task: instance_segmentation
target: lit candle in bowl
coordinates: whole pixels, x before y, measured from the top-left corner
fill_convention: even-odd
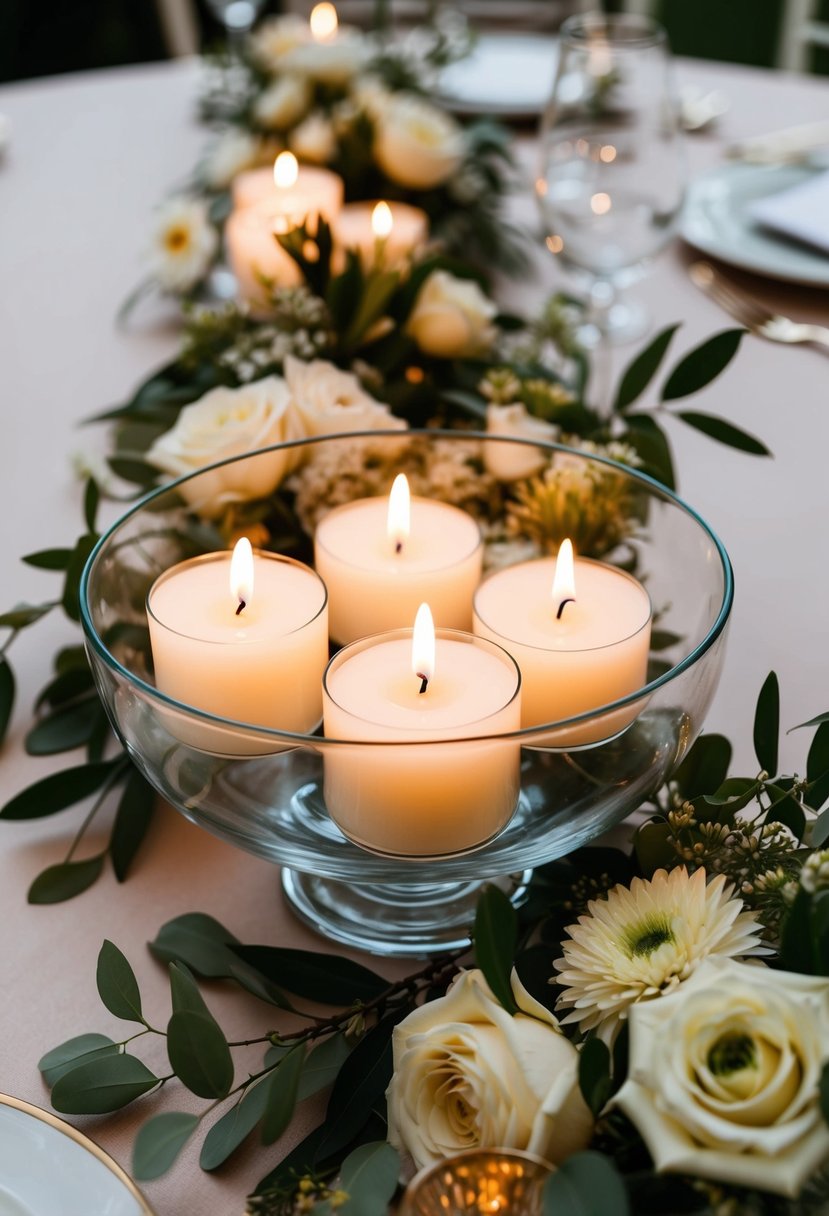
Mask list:
[[[473,848],[494,836],[509,821],[518,799],[520,747],[514,739],[491,738],[517,731],[520,721],[520,676],[514,660],[500,647],[468,633],[435,629],[428,607],[422,604],[413,629],[397,630],[362,639],[338,651],[325,672],[323,705],[324,733],[330,741],[324,757],[324,798],[330,815],[347,836],[369,850],[405,857],[441,856]]]
[[[385,267],[393,268],[415,253],[428,240],[428,219],[424,211],[408,204],[381,200],[376,202],[362,202],[347,204],[341,209],[332,225],[332,235],[341,263],[347,249],[357,253],[365,270],[381,262]]]
[[[181,562],[158,577],[148,594],[147,609],[157,689],[178,702],[233,721],[298,733],[310,733],[319,724],[322,709],[321,680],[328,656],[327,601],[325,586],[312,569],[291,559],[268,553],[253,554],[248,540],[239,541],[233,553],[219,552]],[[170,712],[170,731],[196,748],[226,754],[249,754],[268,750],[259,740],[227,727],[187,722]]]
[[[651,631],[651,606],[649,596],[640,583],[626,572],[600,562],[580,558],[574,563],[570,541],[563,541],[557,559],[539,559],[499,570],[480,585],[474,597],[474,633],[498,642],[514,656],[523,674],[522,726],[529,727],[570,718],[594,710],[637,691],[645,684]],[[635,704],[550,735],[551,746],[571,747],[591,743],[614,735],[635,718],[642,704]]]
[[[278,238],[307,221],[314,221],[320,215],[330,222],[341,204],[343,184],[340,178],[324,170],[301,169],[292,153],[283,151],[276,159],[272,177],[273,188],[268,196],[251,205],[238,207],[228,218],[225,228],[225,240],[228,259],[237,281],[239,295],[256,309],[267,307],[269,293],[268,284],[279,286],[297,285],[302,279],[299,267],[279,243]]]
[[[328,85],[344,85],[365,65],[371,55],[371,47],[363,32],[354,27],[340,26],[335,6],[327,0],[323,0],[312,8],[309,20],[310,40],[301,42],[284,56],[282,61],[285,70],[297,72]]]
[[[477,523],[465,512],[449,504],[418,497],[410,500],[408,483],[404,475],[397,476],[390,496],[356,500],[331,510],[318,525],[315,536],[315,567],[329,592],[329,626],[332,638],[341,644],[372,633],[402,626],[413,619],[419,603],[427,598],[439,626],[469,630],[472,620],[472,596],[482,574],[482,539]]]

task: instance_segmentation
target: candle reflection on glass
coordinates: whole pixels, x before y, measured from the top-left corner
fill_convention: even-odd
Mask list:
[[[543,1188],[552,1171],[550,1164],[534,1154],[515,1149],[491,1149],[479,1148],[457,1154],[423,1169],[409,1183],[402,1201],[399,1216],[484,1216],[538,1216],[542,1209]]]

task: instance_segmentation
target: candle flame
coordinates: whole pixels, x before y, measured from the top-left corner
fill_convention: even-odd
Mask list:
[[[575,601],[576,597],[573,548],[572,543],[569,539],[565,539],[560,546],[556,560],[552,592],[552,597],[557,613],[557,619],[560,619],[566,602]]]
[[[421,692],[425,691],[427,683],[433,679],[435,667],[435,628],[430,608],[427,603],[422,603],[417,612],[414,625],[412,643],[412,669],[416,676],[422,681]]]
[[[338,18],[335,6],[327,0],[315,5],[310,14],[310,27],[312,36],[316,42],[330,42],[336,37],[338,29]]]
[[[236,543],[231,560],[230,575],[230,590],[232,598],[237,607],[237,614],[250,603],[253,594],[254,570],[253,553],[251,543],[246,537],[242,537]]]
[[[404,542],[410,534],[410,490],[406,474],[398,474],[393,483],[389,496],[387,518],[387,534],[396,552],[400,552]]]
[[[284,150],[276,158],[274,165],[274,179],[277,189],[287,189],[293,186],[297,181],[299,169],[297,160],[293,153]]]
[[[372,212],[371,221],[372,232],[377,240],[384,240],[388,238],[393,228],[393,218],[391,210],[388,204],[384,201],[380,201],[375,206]]]

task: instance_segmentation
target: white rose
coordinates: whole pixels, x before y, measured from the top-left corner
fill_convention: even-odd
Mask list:
[[[306,117],[291,133],[289,139],[290,147],[299,159],[318,164],[324,164],[332,159],[336,151],[337,143],[333,125],[329,119],[321,112],[314,112]]]
[[[355,376],[324,360],[304,362],[288,354],[284,362],[284,373],[292,400],[307,434],[316,435],[382,429],[405,429],[405,422],[393,416],[387,406],[366,393]]]
[[[195,286],[205,275],[218,249],[218,235],[208,216],[207,206],[203,201],[180,196],[169,200],[159,208],[151,248],[151,265],[154,276],[163,289],[175,292],[184,292]]]
[[[486,352],[492,345],[498,332],[491,323],[497,313],[496,305],[486,296],[475,281],[458,278],[443,270],[436,270],[429,275],[420,288],[405,327],[424,353],[444,358],[472,357]]]
[[[250,53],[255,62],[266,71],[274,74],[282,71],[285,66],[285,58],[299,46],[312,40],[308,22],[296,15],[285,15],[264,20],[250,37],[249,44]]]
[[[354,106],[374,120],[378,120],[393,96],[380,78],[372,75],[366,75],[358,78],[352,83],[350,90],[350,96]]]
[[[312,92],[308,81],[304,77],[294,74],[285,74],[263,91],[256,99],[253,105],[253,116],[260,125],[270,129],[283,130],[293,125],[308,111],[312,100]]]
[[[396,1027],[393,1034],[394,1074],[388,1091],[389,1141],[409,1152],[419,1169],[465,1149],[480,1147],[518,1148],[532,1151],[554,1163],[585,1147],[591,1138],[593,1121],[578,1089],[578,1053],[560,1030],[554,1017],[527,993],[513,972],[512,989],[521,1012],[512,1017],[497,1003],[480,970],[461,973],[446,995],[415,1010]]]
[[[363,68],[370,56],[368,43],[360,31],[341,25],[335,37],[328,41],[309,41],[290,50],[283,59],[283,66],[291,71],[304,74],[316,81],[331,85],[345,85]]]
[[[210,149],[202,170],[205,182],[208,187],[217,190],[225,189],[239,173],[253,166],[258,162],[261,150],[259,140],[248,132],[237,130],[221,136]]]
[[[639,1130],[659,1171],[680,1172],[795,1197],[818,1165],[829,1156],[829,1130],[821,1114],[818,1089],[822,1066],[829,1055],[829,980],[711,958],[670,995],[630,1007],[630,1076],[615,1099]]]
[[[443,111],[413,94],[398,93],[391,96],[376,116],[377,123],[373,149],[376,162],[391,180],[414,189],[428,189],[444,183],[458,169],[464,154],[464,138],[462,129],[456,121]]]
[[[508,443],[486,442],[483,449],[485,466],[492,475],[503,481],[511,481],[532,476],[548,463],[549,454],[540,448],[523,443]],[[525,440],[552,441],[557,437],[558,429],[554,424],[528,413],[522,402],[505,405],[487,405],[486,434],[503,436]]]
[[[277,443],[304,438],[307,434],[284,379],[271,376],[237,389],[215,388],[197,401],[183,408],[173,428],[154,441],[146,455],[148,462],[176,478],[219,461]],[[190,483],[183,483],[179,490],[187,502],[205,518],[216,518],[227,503],[265,498],[297,464],[296,453],[289,450],[263,453],[248,460],[212,469]]]

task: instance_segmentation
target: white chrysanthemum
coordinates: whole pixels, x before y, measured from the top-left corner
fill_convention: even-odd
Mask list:
[[[558,1002],[559,1008],[572,1007],[563,1022],[579,1022],[582,1030],[596,1029],[601,1039],[612,1043],[631,1005],[670,992],[687,979],[706,957],[737,957],[763,952],[760,924],[738,898],[731,898],[733,889],[721,874],[707,884],[705,870],[699,869],[690,876],[684,866],[668,872],[659,869],[650,880],[634,878],[629,887],[618,885],[609,891],[606,899],[590,901],[587,914],[567,929],[571,940],[563,943],[564,957],[553,962],[560,974],[555,980],[565,989]]]
[[[164,289],[176,292],[186,292],[204,277],[218,248],[218,234],[209,219],[206,204],[202,201],[181,196],[173,198],[160,207],[152,244],[152,258],[155,277]]]

